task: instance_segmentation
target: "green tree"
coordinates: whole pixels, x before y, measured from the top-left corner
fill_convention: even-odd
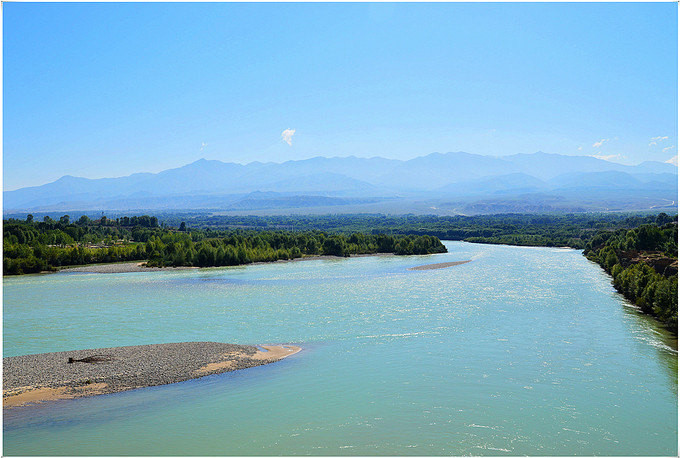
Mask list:
[[[323,246],[323,254],[327,255],[338,256],[349,256],[349,253],[346,252],[346,245],[345,241],[341,238],[337,236],[331,236],[324,241]]]

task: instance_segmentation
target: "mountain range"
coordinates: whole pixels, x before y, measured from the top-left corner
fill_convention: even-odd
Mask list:
[[[558,212],[603,211],[677,208],[678,184],[677,167],[671,164],[651,161],[632,166],[619,164],[592,157],[539,153],[496,157],[459,152],[435,153],[405,161],[385,158],[322,157],[279,163],[252,162],[245,165],[202,159],[184,166],[155,173],[138,173],[123,177],[95,179],[67,176],[41,186],[23,188],[3,193],[4,213],[66,211],[86,211],[199,210],[240,213],[411,213],[464,214],[510,212]]]

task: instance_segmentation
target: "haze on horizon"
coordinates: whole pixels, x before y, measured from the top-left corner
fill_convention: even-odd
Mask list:
[[[66,175],[92,178],[125,176],[138,172],[157,172],[205,158],[229,162],[282,162],[317,157],[381,157],[404,160],[437,152],[459,151],[494,156],[540,152],[593,156],[624,164],[638,164],[647,160],[677,163],[677,3],[389,4],[312,4],[4,3],[4,126],[3,159],[5,191],[48,183]]]

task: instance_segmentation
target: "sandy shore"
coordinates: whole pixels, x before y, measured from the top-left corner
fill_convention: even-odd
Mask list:
[[[466,260],[464,261],[448,262],[423,265],[414,267],[406,269],[410,271],[415,270],[424,270],[441,269],[449,267],[464,264],[472,261],[470,260]]]
[[[118,262],[120,263],[101,264],[97,264],[75,267],[65,267],[58,270],[58,272],[105,273],[151,272],[152,271],[169,271],[191,269],[199,269],[199,267],[191,267],[187,266],[175,267],[143,267],[144,262]],[[257,262],[235,266],[219,266],[222,267],[244,267],[250,265],[270,264],[275,263],[295,262],[317,260],[333,260],[346,259],[342,257],[328,255],[317,255],[313,256],[308,256],[286,260],[280,260],[269,262]],[[374,253],[372,254],[364,254],[352,255],[349,257],[386,256],[396,256],[392,253]],[[212,269],[218,267],[208,267]],[[46,273],[55,273],[53,272],[43,272]]]
[[[196,269],[198,267],[143,267],[144,262],[119,262],[121,263],[102,264],[98,264],[76,267],[68,267],[62,268],[57,272],[71,272],[94,273],[116,273],[139,272],[162,271],[166,271],[192,269]]]
[[[118,392],[144,387],[174,383],[213,374],[242,369],[276,362],[301,350],[295,346],[263,346],[259,347],[209,342],[178,343],[108,348],[49,353],[3,358],[3,407],[8,408],[39,402]],[[68,363],[70,357],[74,362]]]

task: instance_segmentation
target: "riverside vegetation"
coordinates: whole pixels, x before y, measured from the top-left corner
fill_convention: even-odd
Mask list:
[[[34,222],[31,214],[25,220],[11,219],[4,221],[4,275],[54,270],[61,266],[124,261],[144,261],[151,267],[182,266],[223,266],[291,259],[315,255],[348,256],[352,254],[393,253],[401,255],[446,252],[439,238],[481,243],[535,246],[565,246],[584,250],[584,254],[612,275],[616,289],[643,311],[656,317],[677,334],[677,217],[664,214],[606,214],[533,215],[519,214],[442,217],[405,215],[397,216],[371,215],[283,216],[210,216],[191,214],[167,215],[161,228],[158,217],[142,216],[91,219],[85,215],[72,224],[67,214],[56,221],[45,215],[42,222]]]
[[[622,229],[612,232],[600,232],[589,241],[584,253],[588,259],[596,262],[612,276],[615,288],[644,312],[656,317],[677,335],[677,297],[678,273],[677,248],[677,223],[668,223],[661,226],[647,224],[631,230]]]
[[[58,267],[96,263],[145,260],[148,267],[185,266],[205,267],[238,265],[256,262],[269,262],[318,255],[347,256],[358,254],[391,253],[401,255],[443,253],[446,249],[439,239],[433,236],[366,234],[356,233],[351,235],[329,234],[319,231],[292,232],[288,231],[222,230],[187,230],[183,223],[179,229],[160,227],[156,217],[124,217],[113,220],[103,217],[94,221],[83,215],[75,224],[65,215],[57,221],[47,217],[36,223],[30,214],[25,221],[13,219],[4,221],[3,272],[8,275],[54,270]]]

